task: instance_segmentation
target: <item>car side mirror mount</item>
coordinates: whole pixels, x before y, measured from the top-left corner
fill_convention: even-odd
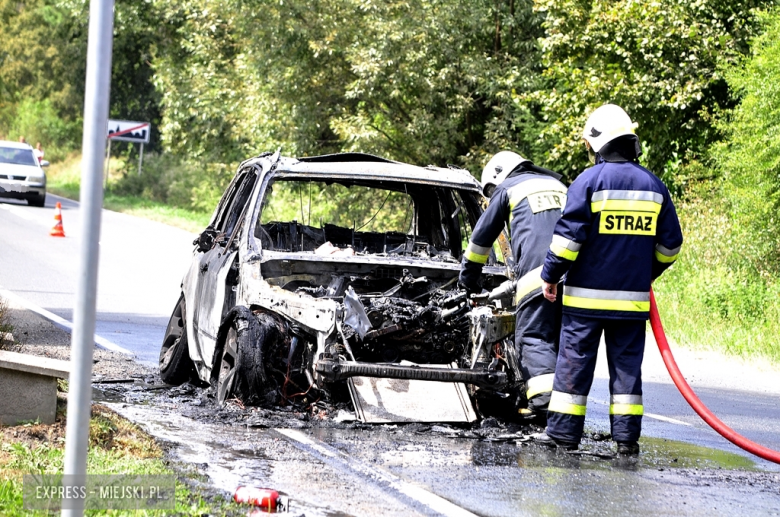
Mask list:
[[[40,162],[40,166],[43,167],[48,167],[50,164],[50,162],[45,160],[43,160]]]
[[[193,243],[197,246],[197,250],[200,252],[206,252],[210,250],[214,245],[216,234],[216,230],[212,228],[206,228],[198,237]]]

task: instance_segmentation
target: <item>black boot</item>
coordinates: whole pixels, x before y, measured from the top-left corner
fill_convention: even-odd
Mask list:
[[[617,442],[617,451],[618,455],[623,456],[638,456],[640,449],[639,445],[635,440],[630,442]]]
[[[571,442],[554,438],[550,436],[545,432],[544,432],[534,437],[534,441],[539,444],[547,446],[553,448],[558,448],[569,451],[576,450],[578,449],[579,443],[575,442]]]

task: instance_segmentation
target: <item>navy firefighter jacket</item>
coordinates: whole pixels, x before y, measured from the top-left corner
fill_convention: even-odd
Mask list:
[[[568,198],[561,218],[557,223],[541,276],[547,283],[558,283],[566,276],[563,288],[563,311],[593,317],[617,319],[647,319],[649,314],[651,282],[676,260],[682,245],[683,238],[678,218],[668,190],[660,179],[634,161],[604,162],[599,155],[597,164],[583,172],[569,187]]]
[[[518,281],[515,301],[518,306],[522,305],[529,299],[541,292],[541,269],[557,221],[566,202],[566,187],[557,179],[559,175],[525,161],[496,188],[487,208],[477,222],[462,260],[460,279],[461,283],[473,289],[478,285],[482,269],[488,258],[493,244],[507,224],[509,231],[511,247],[515,261],[514,272]]]

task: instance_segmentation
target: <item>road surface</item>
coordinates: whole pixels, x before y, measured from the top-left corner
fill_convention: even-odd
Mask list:
[[[180,293],[179,287],[193,250],[194,234],[160,223],[105,210],[102,216],[97,307],[96,334],[132,352],[140,361],[156,364],[160,345],[168,319]],[[79,237],[81,213],[79,203],[48,194],[45,208],[36,208],[11,200],[0,200],[0,287],[68,321],[72,321],[77,282]],[[54,203],[61,201],[65,238],[50,237],[49,232],[54,224]]]

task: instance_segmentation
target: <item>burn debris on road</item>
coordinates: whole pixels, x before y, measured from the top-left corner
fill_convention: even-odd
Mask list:
[[[95,384],[104,400],[118,403],[147,404],[160,407],[197,421],[212,424],[253,429],[289,428],[294,429],[326,428],[364,431],[377,434],[414,436],[418,435],[439,436],[454,439],[513,444],[520,446],[538,447],[532,441],[533,436],[543,431],[538,422],[507,422],[495,417],[487,417],[478,422],[453,424],[443,423],[406,423],[368,424],[358,421],[349,402],[316,401],[307,406],[246,406],[237,399],[231,399],[221,406],[217,401],[213,388],[195,386],[188,384],[176,387],[166,385],[155,375],[149,375],[131,384]],[[582,445],[583,449],[579,454],[605,459],[614,457],[609,434],[602,432],[586,432]]]

